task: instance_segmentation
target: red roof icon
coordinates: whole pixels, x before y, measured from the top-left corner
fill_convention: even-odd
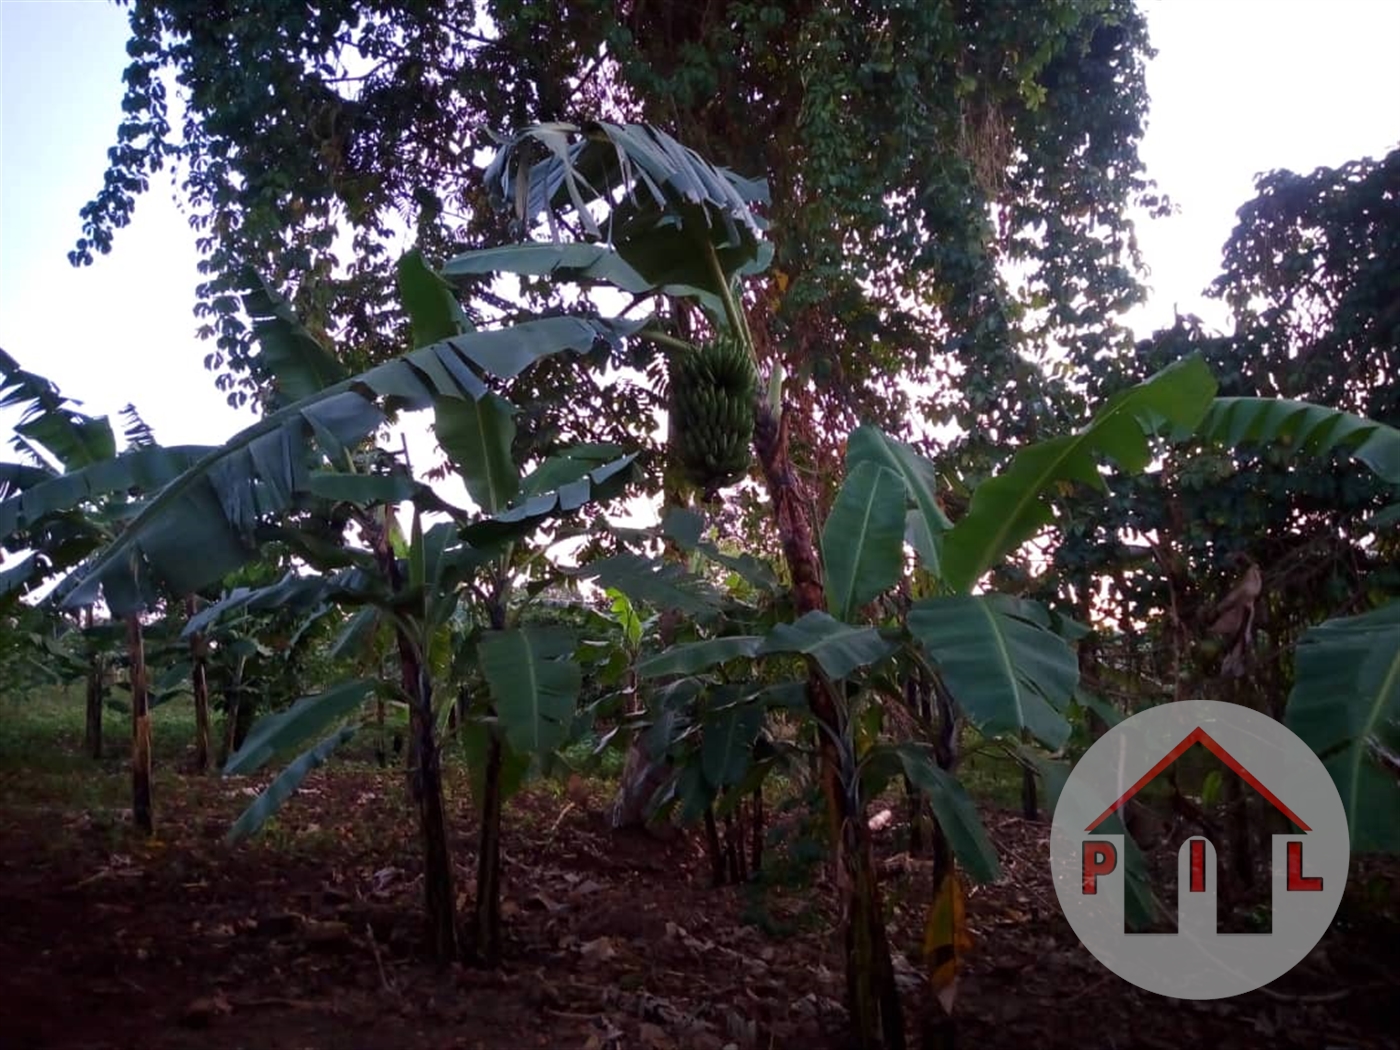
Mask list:
[[[1138,792],[1196,743],[1200,743],[1211,751],[1229,768],[1241,777],[1280,812],[1305,833],[1311,830],[1308,826],[1223,747],[1208,734],[1204,728],[1198,726],[1183,740],[1157,763],[1115,802],[1087,827],[1086,831],[1093,831],[1113,814],[1124,806]]]

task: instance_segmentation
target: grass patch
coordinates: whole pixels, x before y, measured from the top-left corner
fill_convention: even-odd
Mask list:
[[[36,807],[94,812],[120,810],[130,806],[130,714],[120,690],[103,712],[103,746],[101,759],[94,759],[84,750],[85,692],[82,682],[63,687],[39,687],[22,694],[0,697],[0,778],[6,803],[13,808]],[[155,792],[175,789],[177,765],[185,760],[194,738],[194,711],[189,697],[181,697],[155,707],[151,711]]]

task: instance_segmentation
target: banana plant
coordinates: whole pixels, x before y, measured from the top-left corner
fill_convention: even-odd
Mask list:
[[[353,376],[292,317],[284,299],[260,284],[245,299],[262,352],[259,364],[276,380],[267,415],[172,478],[82,572],[71,575],[60,593],[65,606],[81,605],[100,592],[117,613],[143,607],[157,578],[178,594],[191,593],[256,556],[259,522],[287,511],[302,494],[372,496],[377,484],[349,476],[343,466],[349,451],[399,411],[433,409],[438,440],[469,476],[472,499],[503,475],[508,442],[478,443],[473,435],[484,428],[504,435],[513,409],[486,382],[513,380],[542,357],[619,347],[649,322],[593,316],[540,317],[492,330],[465,330],[466,316],[443,296],[442,279],[411,251],[400,264],[402,298],[422,303],[413,327],[418,349]],[[735,277],[765,267],[772,248],[761,237],[763,223],[748,205],[764,200],[764,186],[713,166],[653,127],[592,122],[584,125],[537,125],[506,139],[485,177],[524,222],[563,222],[558,210],[569,201],[595,252],[614,252],[636,277],[615,285],[662,295],[668,288],[724,308],[717,313],[737,328],[744,324],[732,298]],[[490,531],[517,529],[556,513],[544,488],[525,503],[508,507]],[[473,252],[449,261],[442,270],[446,276],[511,271],[501,254]],[[517,272],[547,272],[565,279],[585,274],[557,259],[519,264]],[[575,499],[583,474],[560,481],[563,505]],[[602,203],[609,217],[604,225],[589,217],[589,206]],[[546,260],[566,245],[535,245]],[[546,147],[544,160],[531,160],[539,145]],[[415,498],[431,500],[431,490],[419,489]]]
[[[1327,620],[1303,633],[1296,650],[1294,683],[1283,715],[1285,723],[1315,750],[1333,776],[1347,813],[1353,850],[1400,852],[1400,601],[1368,595],[1369,612]],[[1400,494],[1400,430],[1350,413],[1306,402],[1277,399],[1235,397],[1216,399],[1195,433],[1206,441],[1229,445],[1249,443],[1282,445],[1298,455],[1317,456],[1344,454],[1361,463]],[[1396,554],[1395,503],[1371,520],[1378,550]]]
[[[112,672],[119,663],[124,650],[124,633],[116,623],[96,620],[90,608],[82,611],[76,623],[66,618],[29,633],[28,642],[41,658],[46,678],[55,683],[67,683],[81,679],[85,685],[85,716],[84,749],[95,761],[103,758],[103,711],[109,706],[129,714],[129,708],[118,708],[111,698]]]
[[[1366,613],[1329,620],[1304,632],[1295,655],[1295,682],[1285,710],[1284,722],[1319,754],[1336,784],[1346,809],[1353,848],[1359,852],[1400,852],[1400,694],[1400,601],[1391,601]]]
[[[773,625],[783,600],[776,575],[751,556],[726,554],[708,538],[705,518],[690,510],[673,509],[658,527],[647,529],[607,528],[606,532],[624,548],[622,552],[584,561],[573,575],[593,580],[629,612],[639,606],[656,611],[647,621],[659,628],[648,635],[636,619],[624,652],[608,648],[625,672],[620,689],[600,698],[586,714],[592,724],[601,716],[617,720],[598,748],[632,737],[626,760],[645,764],[624,778],[617,805],[627,807],[628,820],[615,815],[614,825],[637,824],[675,812],[683,823],[704,817],[715,884],[744,879],[749,867],[762,863],[762,781],[777,767],[796,772],[796,749],[773,738],[764,716],[766,706],[733,706],[772,686],[772,698],[791,705],[803,682],[757,681],[742,673],[737,683],[719,672],[670,662],[674,645],[704,640],[717,655],[725,653],[730,639]],[[668,540],[689,558],[689,565],[656,560],[625,548],[637,543],[653,547]],[[744,799],[752,799],[751,850],[740,843],[734,820]],[[742,643],[729,665],[743,673],[753,668]],[[720,843],[716,819],[726,822],[726,842]],[[663,614],[673,617],[670,629],[660,631]]]
[[[882,743],[866,729],[886,705],[903,703],[899,666],[921,668],[980,732],[1018,749],[1025,734],[1052,752],[1065,742],[1078,678],[1077,661],[1054,617],[1039,604],[995,593],[973,593],[972,587],[984,573],[1052,520],[1055,487],[1074,481],[1102,488],[1101,461],[1135,472],[1149,465],[1152,434],[1199,424],[1216,390],[1205,365],[1196,359],[1171,368],[1113,399],[1079,432],[1023,449],[1003,473],[977,487],[967,516],[951,524],[936,503],[933,464],[909,446],[865,425],[847,440],[846,477],[821,533],[822,571],[827,607],[778,624],[763,634],[717,638],[674,647],[638,668],[642,676],[694,676],[742,659],[801,658],[839,701],[837,724],[820,728],[834,736],[840,784],[855,820],[863,820],[865,801],[901,772],[927,795],[938,826],[961,866],[979,882],[999,877],[998,859],[974,806],[932,744],[916,739]],[[935,593],[910,603],[901,615],[872,623],[867,609],[893,591],[904,577],[906,541],[936,584]],[[724,696],[724,725],[747,747],[773,694],[749,685]],[[700,750],[700,776],[725,768],[716,752],[707,760]],[[877,916],[878,890],[870,872],[865,905]],[[1140,911],[1149,902],[1139,893]]]
[[[150,429],[131,405],[126,408],[125,448],[118,454],[116,433],[109,418],[82,414],[49,380],[22,369],[14,359],[0,351],[0,407],[24,406],[11,445],[29,462],[0,464],[0,545],[25,557],[0,575],[0,605],[13,602],[59,574],[69,572],[118,536],[139,506],[140,495],[163,486],[209,450],[198,446],[166,448],[156,444]],[[132,804],[134,825],[147,834],[153,833],[151,732],[141,619],[131,608],[111,609],[126,625],[132,725]],[[100,749],[101,668],[90,668],[88,740],[94,751]],[[72,604],[90,609],[95,601],[80,601]],[[150,597],[153,605],[158,592],[152,587]]]
[[[267,416],[161,491],[66,595],[69,602],[99,585],[109,601],[140,602],[153,579],[188,587],[205,585],[252,557],[255,539],[274,533],[316,567],[327,554],[344,566],[330,575],[290,577],[274,588],[232,595],[190,623],[197,630],[237,606],[254,608],[294,602],[370,606],[393,628],[400,659],[396,695],[410,710],[411,785],[423,832],[429,944],[439,960],[454,958],[458,951],[436,732],[438,717],[429,654],[462,596],[488,568],[494,595],[507,577],[512,551],[547,522],[618,494],[630,480],[633,457],[614,447],[591,446],[552,456],[523,478],[511,457],[514,407],[487,385],[491,374],[506,380],[547,354],[591,349],[595,337],[627,331],[627,325],[556,317],[488,333],[467,331],[449,288],[414,252],[400,263],[400,289],[415,337],[428,345],[358,377],[344,377],[334,360],[265,287],[249,305],[278,393]],[[355,732],[346,721],[378,687],[371,679],[342,683],[260,721],[226,771],[249,772],[316,733],[332,730],[297,757],[235,825],[233,836],[246,834],[267,818],[305,776]],[[432,406],[437,438],[465,483],[476,510],[453,507],[405,471],[356,469],[377,456],[351,453],[391,408]],[[297,529],[291,515],[320,500],[347,507],[361,525],[369,550],[352,551],[334,541],[318,546]],[[549,747],[539,695],[522,696],[508,683],[500,686],[505,731],[518,738],[520,722],[534,720],[522,746]],[[165,540],[185,523],[207,535],[214,554],[200,565]],[[403,558],[393,542],[395,504],[411,503],[414,527]],[[512,669],[545,667],[558,654],[532,649],[507,660]],[[441,514],[449,520],[425,529],[427,513]],[[201,508],[214,513],[196,524],[191,513]]]
[[[645,322],[574,316],[536,318],[490,331],[466,330],[464,316],[420,258],[411,252],[400,265],[401,286],[415,336],[415,350],[353,377],[295,321],[279,297],[258,286],[245,301],[263,350],[261,364],[275,381],[265,416],[165,484],[103,549],[59,588],[58,599],[70,607],[101,597],[123,616],[149,605],[158,581],[180,595],[208,586],[257,555],[259,540],[307,494],[359,504],[389,504],[411,497],[419,511],[444,513],[458,526],[461,542],[477,550],[525,540],[543,523],[609,494],[625,482],[632,458],[625,455],[603,463],[586,455],[563,456],[540,466],[527,486],[510,461],[513,407],[494,389],[545,356],[619,345]],[[580,138],[557,126],[534,128],[507,142],[487,176],[518,187],[510,194],[531,217],[553,212],[558,187],[579,205],[585,192],[611,204],[610,243],[628,247],[627,266],[657,286],[693,277],[701,291],[713,291],[715,259],[732,269],[753,262],[759,251],[758,224],[747,209],[744,184],[712,168],[659,132],[624,126],[589,125]],[[350,469],[352,451],[397,411],[432,408],[438,440],[464,478],[480,513],[475,516],[444,504],[426,485],[404,493],[400,480],[358,474]],[[532,640],[502,632],[503,641],[482,645],[483,667],[490,676],[488,655]],[[531,142],[550,146],[551,158],[534,165],[521,152]],[[697,255],[702,263],[696,274],[673,272],[675,263]],[[678,208],[699,214],[703,221],[686,223],[678,232],[673,219]],[[502,630],[502,594],[492,593],[495,630]],[[726,278],[716,297],[735,316]],[[541,678],[535,701],[559,699]],[[407,668],[413,640],[400,635],[401,660]],[[497,585],[508,575],[509,553],[498,563]],[[702,225],[716,232],[692,243]],[[396,563],[380,557],[387,573]]]

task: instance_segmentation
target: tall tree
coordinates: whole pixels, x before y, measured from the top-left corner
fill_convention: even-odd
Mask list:
[[[1345,454],[1299,459],[1296,439],[1289,444],[1250,444],[1224,452],[1209,443],[1184,446],[1168,455],[1159,471],[1119,482],[1107,514],[1101,501],[1067,506],[1067,527],[1056,551],[1049,590],[1071,583],[1079,606],[1105,584],[1103,613],[1132,641],[1136,625],[1164,616],[1162,632],[1138,637],[1142,669],[1162,682],[1243,679],[1231,696],[1280,717],[1294,679],[1293,650],[1304,629],[1332,617],[1362,613],[1400,592],[1393,486]],[[1261,176],[1223,252],[1223,269],[1208,290],[1232,309],[1233,330],[1212,334],[1190,316],[1140,342],[1132,354],[1087,372],[1090,388],[1104,395],[1187,355],[1198,353],[1210,364],[1226,397],[1283,397],[1335,406],[1393,426],[1400,421],[1400,398],[1392,378],[1400,367],[1400,149],[1381,159],[1363,159],[1305,174],[1277,170]],[[1257,575],[1258,588],[1239,630],[1220,637],[1232,595]]]
[[[420,0],[230,1],[134,0],[123,121],[102,190],[85,208],[75,264],[107,251],[155,171],[176,162],[203,258],[198,313],[214,345],[206,361],[234,402],[262,388],[238,302],[249,263],[295,292],[294,306],[313,326],[336,332],[353,368],[393,353],[392,256],[385,246],[407,218],[430,256],[510,241],[510,219],[488,205],[468,129],[589,116],[651,120],[718,163],[770,181],[775,266],[748,294],[761,359],[785,360],[796,404],[789,426],[798,463],[833,452],[858,417],[908,435],[914,413],[963,425],[970,465],[981,465],[1001,443],[1036,436],[1081,407],[1065,385],[1031,362],[1055,340],[1086,361],[1121,337],[1110,317],[1139,295],[1127,203],[1155,203],[1136,152],[1145,109],[1145,22],[1129,0],[1065,0],[1029,5],[1000,0],[866,0],[858,4],[634,3],[576,0],[425,3]],[[592,399],[546,369],[528,380],[570,411],[551,425],[565,432],[591,419],[647,430],[647,397]],[[171,71],[186,103],[182,126],[172,128],[163,74]],[[500,308],[483,281],[469,311]],[[1008,288],[1005,263],[1024,274],[1024,288]],[[558,293],[527,285],[534,306]]]

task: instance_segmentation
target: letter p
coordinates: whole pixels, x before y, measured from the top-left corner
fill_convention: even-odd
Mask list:
[[[1083,843],[1082,852],[1083,874],[1083,892],[1089,896],[1097,893],[1097,877],[1111,873],[1115,869],[1117,861],[1116,847],[1112,842],[1088,840]]]

